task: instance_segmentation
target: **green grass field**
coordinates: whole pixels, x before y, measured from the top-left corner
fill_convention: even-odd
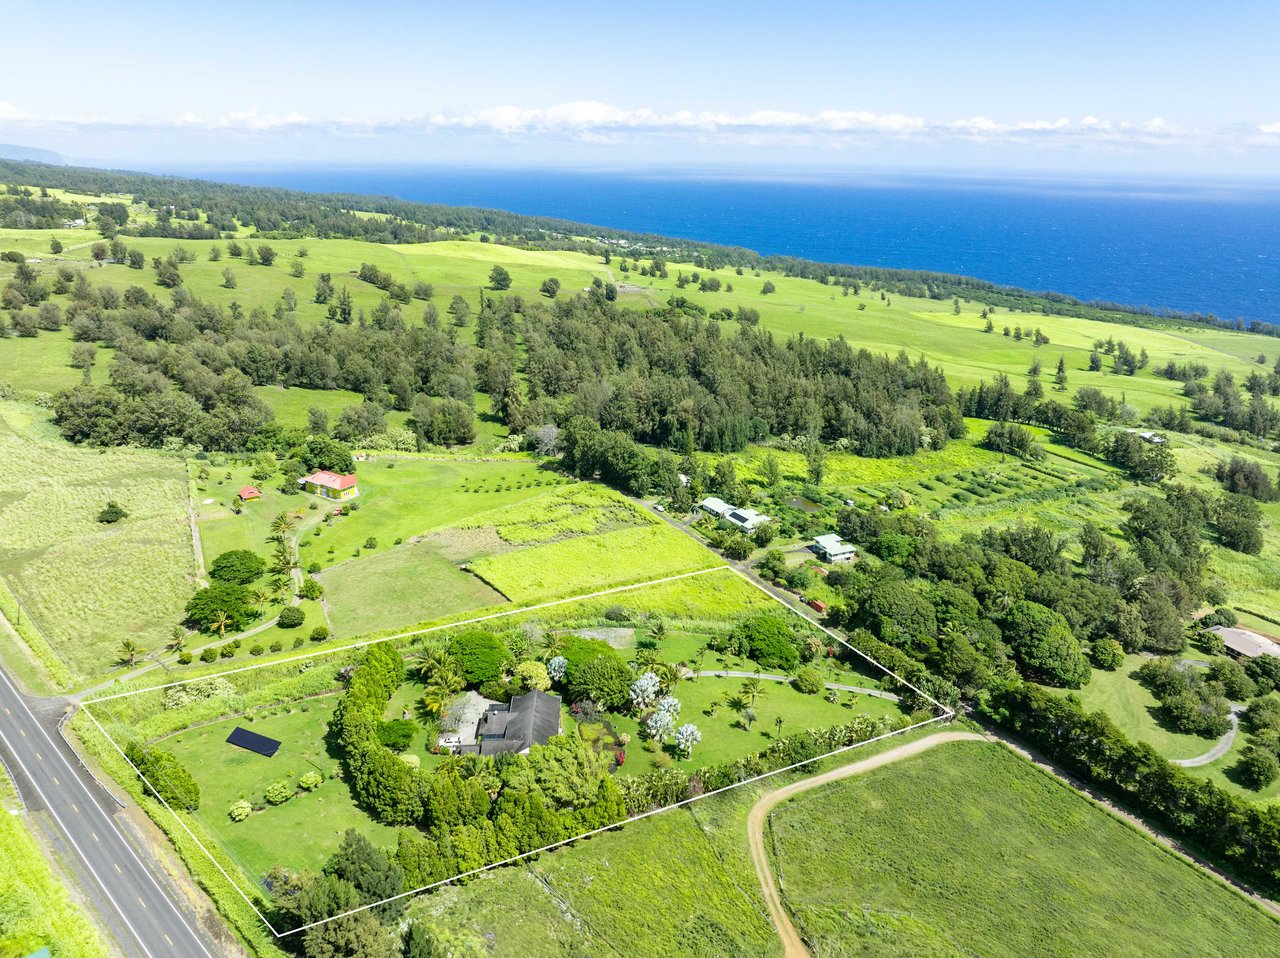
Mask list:
[[[100,676],[114,666],[114,651],[126,636],[154,651],[175,622],[194,587],[194,559],[187,516],[186,485],[181,460],[155,452],[125,449],[97,450],[72,446],[54,435],[33,410],[11,402],[0,402],[0,576],[71,672],[80,677]],[[124,520],[108,526],[95,519],[110,498],[130,513]]]
[[[1280,946],[1280,922],[1210,877],[1178,859],[995,743],[950,743],[882,769],[802,795],[776,810],[771,819],[772,848],[788,906],[817,954],[897,956],[1101,956],[1194,955],[1240,958],[1273,954]]]
[[[503,603],[503,596],[476,577],[459,570],[456,564],[440,554],[429,541],[399,546],[366,559],[347,561],[329,568],[319,577],[326,590],[324,598],[335,635],[344,638],[362,633],[398,627]]]
[[[613,586],[645,581],[723,564],[718,556],[664,524],[623,529],[598,535],[577,537],[482,558],[470,567],[475,573],[512,601],[522,604],[590,592]]]

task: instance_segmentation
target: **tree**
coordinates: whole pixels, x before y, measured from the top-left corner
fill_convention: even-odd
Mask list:
[[[224,615],[230,620],[222,628],[244,629],[255,615],[248,589],[240,584],[220,582],[215,580],[208,587],[198,590],[188,602],[185,611],[185,619],[189,624],[206,632],[220,631],[213,623]]]
[[[305,618],[304,612],[298,606],[288,606],[281,610],[277,620],[277,625],[281,628],[297,628],[304,624]]]
[[[491,288],[498,291],[504,291],[510,289],[512,280],[508,271],[500,265],[494,265],[489,275],[489,280]]]
[[[817,437],[812,436],[805,439],[804,450],[809,481],[815,485],[821,485],[824,476],[827,453],[825,447]]]
[[[1055,387],[1059,392],[1067,390],[1068,378],[1064,356],[1060,356],[1058,361],[1054,379]]]
[[[762,679],[756,678],[749,678],[742,683],[741,690],[742,697],[748,706],[754,706],[758,698],[766,693],[766,688]]]
[[[1079,644],[1062,615],[1037,603],[1025,599],[1013,603],[1001,622],[1001,627],[1019,662],[1028,673],[1051,684],[1077,689],[1088,682],[1090,671]]]
[[[137,770],[147,785],[148,789],[170,805],[190,811],[197,811],[200,805],[200,790],[198,784],[186,769],[172,753],[161,749],[148,747],[131,740],[124,748],[126,758]]]
[[[540,292],[549,298],[555,299],[561,288],[561,282],[557,279],[553,277],[543,281],[540,287]]]
[[[312,435],[300,450],[300,458],[306,468],[312,470],[325,470],[343,474],[351,473],[354,469],[354,462],[350,448],[339,440],[323,435]]]
[[[448,644],[448,653],[469,685],[477,685],[499,679],[512,659],[511,653],[496,635],[481,628],[471,628],[453,637]]]
[[[130,668],[134,666],[138,658],[146,653],[146,649],[132,639],[128,638],[123,640],[118,648],[118,661],[123,665]]]
[[[266,563],[260,556],[248,550],[240,549],[224,552],[217,556],[209,566],[209,573],[212,578],[223,582],[247,585],[261,576],[266,568]]]
[[[530,660],[519,663],[513,671],[514,676],[518,679],[525,689],[545,691],[550,690],[551,682],[547,667],[542,663],[534,660]]]
[[[1280,763],[1274,753],[1269,750],[1252,745],[1248,745],[1242,750],[1240,759],[1232,770],[1245,787],[1256,791],[1267,787],[1280,777]]]
[[[697,726],[691,723],[686,723],[675,730],[675,742],[677,750],[685,759],[690,758],[693,749],[701,740],[702,736]]]
[[[234,271],[229,267],[225,267],[222,272],[223,281],[222,284],[223,288],[231,290],[237,288],[237,281]]]
[[[754,708],[748,706],[742,710],[742,717],[748,731],[750,730],[754,722],[757,718],[757,714]]]
[[[61,253],[64,249],[63,245],[55,235],[50,242],[50,250],[52,254],[56,255]]]
[[[823,691],[825,685],[821,673],[815,668],[807,667],[799,670],[793,684],[798,690],[807,694],[817,694]]]
[[[402,913],[407,903],[403,898],[389,903],[385,900],[399,895],[405,890],[402,868],[385,853],[374,846],[365,836],[353,829],[347,829],[337,851],[324,865],[324,873],[348,882],[354,886],[365,903],[383,902],[372,911],[384,920],[395,918]]]
[[[768,295],[776,292],[776,285],[770,280],[766,280],[763,284],[761,291],[761,295]]]
[[[568,689],[574,701],[592,700],[607,708],[620,709],[630,702],[630,688],[634,678],[632,671],[616,654],[609,651],[570,669],[567,676]]]
[[[771,488],[776,486],[782,481],[783,475],[779,459],[773,451],[768,451],[763,459],[761,470],[761,477],[767,487]]]
[[[1124,662],[1124,650],[1120,643],[1112,639],[1104,638],[1093,641],[1091,648],[1091,654],[1096,667],[1108,671],[1116,671]]]
[[[267,245],[259,245],[256,251],[259,262],[264,266],[268,267],[272,266],[277,256],[277,252],[271,247]]]
[[[1216,505],[1214,520],[1219,539],[1225,547],[1244,554],[1257,555],[1262,551],[1263,542],[1261,509],[1255,499],[1248,496],[1228,492],[1223,494]]]

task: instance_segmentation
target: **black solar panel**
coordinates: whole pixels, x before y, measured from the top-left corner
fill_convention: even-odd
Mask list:
[[[232,732],[226,741],[231,744],[271,758],[279,749],[282,743],[278,741],[243,728],[237,727]]]

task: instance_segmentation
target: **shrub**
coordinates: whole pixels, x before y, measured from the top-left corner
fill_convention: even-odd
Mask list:
[[[823,691],[825,684],[819,671],[813,668],[801,668],[793,683],[798,691],[808,694],[817,694]]]
[[[250,647],[249,652],[250,656],[261,656],[265,650],[263,645],[259,643],[256,643]]]
[[[186,651],[184,651],[178,654],[177,660],[180,665],[190,665],[193,661],[193,657],[191,653]]]
[[[299,780],[299,786],[304,790],[310,792],[318,788],[323,783],[323,776],[318,772],[313,770],[303,774]]]
[[[296,628],[302,625],[305,620],[305,615],[301,609],[295,606],[289,606],[281,610],[278,619],[278,625],[282,628]]]
[[[300,598],[312,600],[318,599],[323,595],[324,589],[322,585],[314,578],[309,576],[305,578],[299,591]]]
[[[607,620],[615,622],[623,622],[630,620],[630,611],[624,606],[618,605],[614,605],[605,610],[604,616]]]
[[[1108,671],[1116,671],[1124,662],[1124,651],[1122,646],[1113,639],[1102,638],[1093,642],[1091,648],[1091,655],[1095,665],[1099,668]]]
[[[224,582],[245,585],[257,579],[265,570],[266,564],[264,559],[249,550],[239,549],[225,552],[216,557],[209,566],[209,573],[212,578]]]
[[[365,541],[363,547],[365,549],[376,549],[377,547],[378,541],[376,537],[370,536]]]
[[[392,751],[398,753],[404,752],[410,745],[417,728],[416,722],[403,719],[395,719],[379,723],[377,734],[379,742]]]
[[[236,650],[236,646],[232,643],[226,643],[218,648],[217,651],[220,658],[229,658],[234,657]]]
[[[234,822],[240,822],[248,818],[252,811],[252,807],[248,801],[244,800],[240,800],[233,804],[229,811],[229,817]]]
[[[297,649],[303,647],[305,640],[302,636],[298,636],[293,639],[292,648]]]
[[[496,635],[483,629],[472,628],[454,636],[449,643],[448,650],[468,684],[479,684],[498,679],[511,659],[510,653]]]
[[[207,647],[200,655],[200,661],[207,663],[211,663],[217,660],[219,656],[218,649],[214,647]]]
[[[762,666],[768,668],[793,669],[799,662],[799,653],[796,647],[790,624],[779,615],[767,612],[751,616],[737,624],[731,632],[730,639],[739,649],[743,649]]]
[[[1234,773],[1245,787],[1254,790],[1260,790],[1272,784],[1280,775],[1280,762],[1271,751],[1251,745],[1242,750],[1240,759],[1233,768]]]
[[[267,802],[273,805],[279,805],[291,799],[294,795],[296,790],[292,784],[286,780],[277,780],[268,786],[265,795]]]
[[[306,568],[308,575],[315,575],[322,571],[322,567],[319,562],[312,561]]]
[[[282,651],[283,647],[283,642],[278,639],[270,642],[269,650],[273,653]]]
[[[602,654],[570,669],[567,682],[571,696],[575,701],[587,699],[596,701],[608,708],[621,708],[630,701],[630,687],[634,679],[633,671],[611,650],[606,654]]]
[[[113,524],[127,517],[128,513],[114,501],[109,501],[105,507],[100,512],[97,517],[97,521],[104,524]]]
[[[330,631],[326,626],[320,625],[314,628],[310,634],[311,641],[318,642],[327,641],[330,637]],[[301,638],[295,640],[295,648],[301,643]]]

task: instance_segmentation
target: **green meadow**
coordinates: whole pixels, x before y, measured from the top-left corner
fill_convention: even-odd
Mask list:
[[[806,793],[775,809],[769,825],[772,853],[788,909],[817,955],[938,956],[1134,956],[1186,954],[1240,958],[1273,954],[1280,945],[1280,921],[1215,879],[1194,868],[996,743],[951,743],[880,769]]]

